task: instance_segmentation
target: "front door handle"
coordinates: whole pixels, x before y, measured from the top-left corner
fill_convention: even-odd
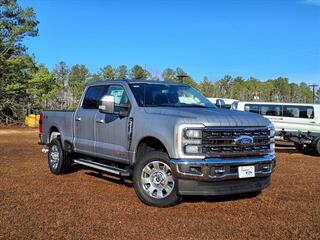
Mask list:
[[[96,120],[96,123],[104,123],[104,120],[103,119],[100,119]]]
[[[76,117],[75,120],[77,121],[81,121],[81,117]]]

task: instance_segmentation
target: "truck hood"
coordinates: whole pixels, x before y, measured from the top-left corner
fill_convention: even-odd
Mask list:
[[[206,108],[186,108],[164,107],[156,107],[152,108],[145,108],[146,113],[150,114],[166,116],[180,118],[181,122],[186,123],[200,123],[206,126],[222,126],[245,127],[268,126],[270,123],[270,121],[258,114],[247,112],[237,111],[224,109]]]

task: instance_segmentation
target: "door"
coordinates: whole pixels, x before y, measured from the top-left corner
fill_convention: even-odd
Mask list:
[[[94,155],[94,151],[95,133],[94,129],[95,125],[95,115],[97,114],[98,110],[99,101],[104,94],[106,93],[107,87],[106,85],[98,85],[94,86],[90,86],[87,90],[83,100],[81,106],[80,105],[75,113],[74,136],[74,142],[75,150],[82,153]]]
[[[109,114],[98,112],[96,115],[95,124],[95,133],[96,137],[95,150],[96,154],[100,157],[123,162],[128,162],[128,129],[129,117],[123,117],[119,116],[120,110],[120,105],[126,104],[127,105],[131,105],[126,92],[122,85],[110,85],[107,91],[107,95],[112,95],[115,99],[115,110],[114,114]]]

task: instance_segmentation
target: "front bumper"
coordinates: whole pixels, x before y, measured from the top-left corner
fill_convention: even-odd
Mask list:
[[[269,186],[271,179],[271,175],[275,168],[276,162],[275,155],[265,155],[265,156],[233,158],[211,158],[203,160],[186,160],[170,159],[170,165],[178,186],[178,193],[181,195],[219,195],[234,194],[259,191]],[[255,177],[240,179],[238,175],[238,166],[255,165]]]
[[[276,161],[275,160],[275,155],[265,155],[263,156],[250,157],[230,158],[210,158],[203,160],[188,160],[170,159],[170,165],[173,172],[173,176],[177,179],[183,179],[203,181],[218,181],[231,180],[238,179],[238,166],[255,165],[255,177],[269,177],[274,170]]]
[[[178,195],[202,195],[209,196],[226,195],[255,192],[258,192],[265,188],[269,187],[271,180],[270,175],[269,177],[244,179],[230,180],[219,182],[206,182],[191,180],[178,179],[177,183]]]

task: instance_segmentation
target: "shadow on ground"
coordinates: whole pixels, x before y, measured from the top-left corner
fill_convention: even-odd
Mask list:
[[[261,191],[257,191],[259,192],[246,193],[229,195],[215,196],[184,196],[182,202],[187,202],[191,203],[200,202],[224,202],[235,201],[244,199],[248,199],[257,197],[260,193],[261,195]]]
[[[196,202],[223,202],[234,201],[244,199],[248,199],[253,198],[257,196],[262,192],[260,191],[256,192],[247,193],[239,194],[228,195],[218,196],[183,196],[182,202],[187,202],[191,203]],[[86,175],[94,177],[110,182],[117,184],[122,185],[129,188],[133,188],[133,184],[131,179],[129,178],[121,178],[117,176],[108,175],[104,173],[96,172],[87,172]]]
[[[129,178],[123,178],[116,176],[108,175],[104,173],[98,172],[89,172],[85,174],[94,177],[110,182],[118,184],[123,185],[130,188],[133,187],[133,184],[131,179]]]

